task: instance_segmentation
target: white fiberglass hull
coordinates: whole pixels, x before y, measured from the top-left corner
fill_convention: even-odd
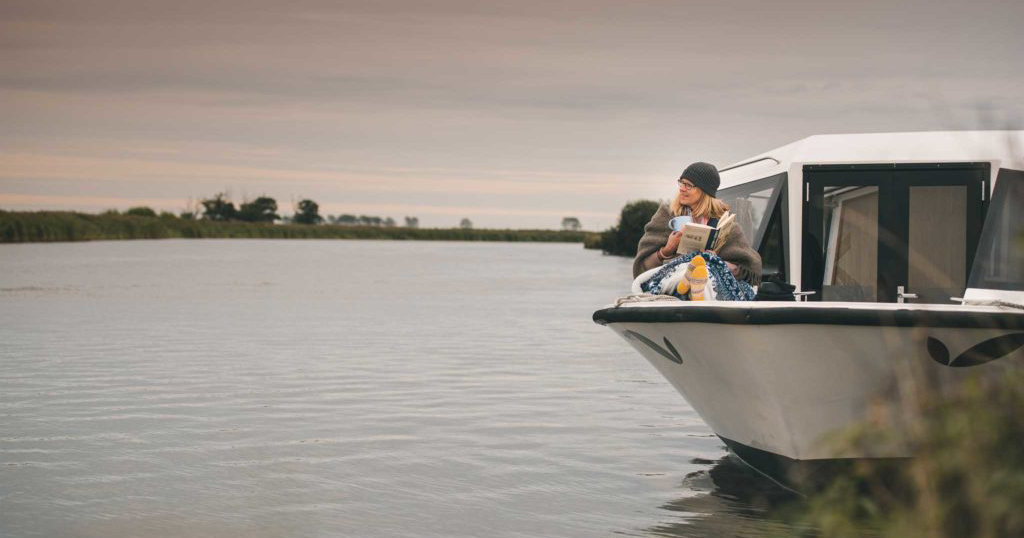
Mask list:
[[[609,326],[653,364],[687,400],[713,431],[728,443],[795,461],[875,457],[895,458],[912,456],[907,447],[898,445],[872,447],[870,452],[853,452],[828,442],[829,435],[865,420],[872,413],[884,412],[898,423],[913,420],[908,402],[923,390],[933,391],[958,384],[974,373],[995,376],[1024,364],[1024,313],[997,307],[979,307],[829,303],[686,303],[678,302],[630,303],[596,312],[595,321]]]

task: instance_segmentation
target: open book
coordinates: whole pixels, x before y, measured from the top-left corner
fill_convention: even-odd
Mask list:
[[[708,225],[673,219],[670,223],[674,230],[682,232],[681,240],[677,249],[677,253],[684,254],[695,251],[711,250],[716,252],[724,241],[735,219],[735,215],[727,211],[717,222],[710,221]]]

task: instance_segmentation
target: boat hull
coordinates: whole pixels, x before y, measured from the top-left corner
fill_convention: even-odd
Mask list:
[[[867,458],[903,458],[913,456],[909,448],[895,440],[887,445],[855,448],[834,443],[834,435],[873,416],[884,414],[895,428],[915,420],[916,397],[953,389],[975,374],[998,378],[1009,369],[1024,366],[1024,315],[997,308],[940,307],[907,309],[892,305],[871,305],[852,307],[847,304],[710,303],[705,305],[678,302],[669,307],[647,302],[596,311],[594,320],[608,326],[635,348],[681,393],[712,430],[743,460],[777,480],[797,462],[815,462],[809,468],[824,466],[825,461]]]

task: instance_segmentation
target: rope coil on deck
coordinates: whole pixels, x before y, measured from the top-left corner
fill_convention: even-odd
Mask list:
[[[1024,304],[1015,303],[1007,301],[995,299],[988,299],[968,300],[958,297],[951,297],[952,300],[960,301],[962,305],[991,306],[999,306],[1024,310]]]
[[[669,301],[678,302],[678,299],[669,295],[658,295],[646,293],[639,294],[633,294],[621,297],[615,300],[615,308],[622,306],[623,304],[645,302]]]

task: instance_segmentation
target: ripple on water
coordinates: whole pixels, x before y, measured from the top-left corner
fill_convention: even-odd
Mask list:
[[[720,490],[723,447],[689,407],[627,344],[589,320],[591,312],[625,290],[630,262],[568,245],[312,241],[143,241],[28,246],[0,257],[0,460],[0,528],[6,536],[495,536],[593,536],[610,535],[753,536],[776,525],[733,492]],[[415,269],[394,260],[417,259]]]

